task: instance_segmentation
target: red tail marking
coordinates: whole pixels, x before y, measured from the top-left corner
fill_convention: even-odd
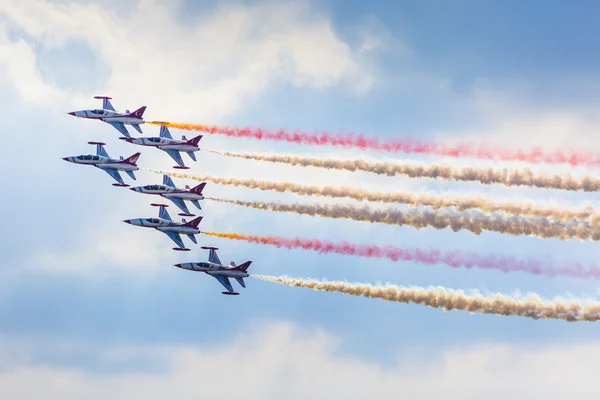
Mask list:
[[[236,267],[235,269],[239,270],[243,272],[247,272],[247,271],[249,267],[252,262],[253,261],[248,261]]]
[[[141,154],[141,153],[138,152],[124,160],[122,161],[128,163],[129,163],[133,165],[136,165],[136,163],[138,160]]]
[[[206,182],[203,182],[189,190],[191,190],[191,191],[200,195],[201,195],[203,190],[206,185]]]
[[[195,228],[197,228],[199,224],[203,218],[204,217],[200,216],[186,223],[185,226],[189,226]]]
[[[138,109],[127,115],[133,117],[140,118],[141,119],[147,107],[145,106],[143,106]]]
[[[197,146],[200,140],[202,139],[203,135],[199,135],[187,141],[187,143],[193,145],[193,146]]]

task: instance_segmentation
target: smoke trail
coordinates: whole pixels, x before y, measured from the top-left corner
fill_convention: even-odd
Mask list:
[[[522,161],[532,163],[567,163],[573,165],[598,165],[600,161],[600,156],[587,151],[576,151],[572,150],[543,153],[539,147],[528,151],[504,149],[494,145],[476,145],[466,142],[452,145],[441,143],[417,141],[410,139],[383,141],[354,134],[336,135],[324,132],[320,133],[312,133],[297,131],[291,132],[283,130],[271,131],[259,128],[244,128],[199,124],[168,122],[167,126],[187,130],[201,131],[213,134],[221,134],[226,136],[290,142],[298,144],[319,145],[328,145],[337,147],[375,150],[396,153],[436,155],[456,158],[461,157],[472,157],[482,159],[512,161]],[[164,122],[146,122],[150,124],[161,125]]]
[[[289,156],[269,156],[251,155],[211,151],[213,153],[241,158],[303,166],[308,166],[339,170],[354,171],[358,170],[387,176],[403,175],[415,178],[428,178],[449,181],[453,180],[457,181],[476,182],[484,184],[500,184],[506,186],[528,186],[532,187],[573,191],[595,192],[600,190],[600,179],[590,176],[585,176],[580,179],[575,178],[570,174],[552,175],[538,174],[527,167],[519,170],[503,168],[504,169],[464,167],[455,167],[435,165],[429,166],[404,163],[380,162],[373,162],[362,160],[345,160],[323,159]]]
[[[419,304],[435,308],[440,308],[445,311],[454,310],[459,310],[504,316],[520,316],[535,319],[557,319],[571,322],[580,321],[594,322],[600,320],[600,303],[594,301],[584,305],[579,299],[568,302],[558,298],[552,302],[545,302],[536,294],[530,294],[524,298],[496,293],[491,297],[486,297],[479,293],[468,295],[461,290],[454,290],[441,287],[399,287],[394,285],[374,286],[368,284],[352,283],[337,281],[321,281],[317,280],[257,275],[252,275],[254,278],[295,287],[307,288],[334,293],[341,293],[357,296],[382,299],[390,302],[409,303]]]
[[[595,241],[600,240],[600,230],[595,229],[589,224],[575,220],[568,224],[543,218],[528,219],[516,216],[508,217],[497,215],[484,215],[480,213],[468,212],[460,213],[452,211],[439,211],[412,209],[407,211],[391,209],[374,209],[367,206],[354,207],[346,205],[284,204],[269,202],[243,201],[212,198],[205,199],[258,209],[280,212],[288,212],[306,215],[345,219],[402,226],[406,225],[419,229],[427,227],[438,229],[451,228],[454,232],[464,229],[478,235],[483,231],[493,231],[517,236],[524,235],[530,235],[542,238],[557,238],[565,240],[575,238],[583,241],[590,239]]]
[[[434,249],[404,248],[392,246],[383,246],[325,241],[315,239],[295,238],[291,239],[277,236],[262,236],[237,233],[201,232],[209,236],[245,241],[252,243],[270,245],[280,248],[313,250],[321,254],[326,253],[331,253],[372,258],[386,258],[393,261],[411,261],[429,265],[444,264],[453,268],[477,268],[491,270],[498,270],[506,273],[513,272],[522,272],[553,277],[560,276],[567,276],[577,278],[591,278],[600,279],[600,268],[596,266],[586,269],[580,264],[558,267],[551,264],[542,268],[540,261],[532,260],[522,261],[509,256],[488,255],[484,256],[470,252],[452,251],[444,253]]]
[[[393,193],[345,187],[323,187],[311,185],[303,185],[286,182],[276,182],[257,180],[252,179],[248,180],[218,177],[207,175],[177,172],[170,172],[148,169],[146,170],[159,174],[168,174],[174,177],[202,181],[209,181],[219,184],[237,186],[242,186],[254,189],[267,190],[272,190],[280,192],[291,192],[302,195],[315,195],[333,198],[350,198],[355,200],[388,203],[406,204],[413,207],[420,206],[426,206],[436,209],[453,207],[460,211],[471,209],[479,209],[485,212],[502,212],[513,215],[537,217],[547,217],[569,223],[573,219],[591,219],[595,221],[600,221],[600,214],[596,214],[594,209],[591,205],[586,208],[576,209],[562,209],[554,207],[544,207],[536,206],[532,203],[525,204],[510,201],[496,202],[483,197],[471,197],[453,198],[430,194],[418,194],[397,192]]]

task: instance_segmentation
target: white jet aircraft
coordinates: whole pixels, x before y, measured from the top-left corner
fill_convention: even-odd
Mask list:
[[[203,218],[202,216],[196,218],[188,222],[183,218],[181,223],[173,221],[166,209],[169,205],[161,204],[152,204],[150,205],[159,207],[159,218],[141,218],[124,220],[123,222],[136,226],[152,228],[164,233],[176,243],[178,247],[172,250],[185,251],[189,251],[190,249],[186,248],[181,238],[180,234],[186,234],[193,243],[197,244],[197,241],[194,235],[201,232],[197,227]]]
[[[180,141],[173,138],[165,123],[161,126],[159,137],[138,138],[128,137],[124,138],[122,137],[118,138],[137,145],[155,147],[166,152],[168,154],[175,160],[178,166],[172,167],[176,169],[189,169],[183,162],[180,152],[186,152],[193,161],[197,161],[194,152],[200,150],[198,144],[203,135],[199,135],[189,140],[184,135]]]
[[[108,154],[104,148],[105,143],[99,142],[88,142],[88,144],[97,145],[96,155],[83,155],[67,157],[64,157],[63,160],[77,164],[92,165],[106,172],[119,183],[112,186],[127,187],[131,185],[125,184],[118,171],[125,171],[133,180],[137,180],[133,172],[139,170],[136,164],[141,153],[136,153],[126,159],[122,157],[119,159],[112,159]]]
[[[184,212],[178,214],[181,216],[195,216],[191,214],[185,202],[187,200],[191,201],[199,210],[202,210],[199,201],[204,199],[202,192],[207,182],[203,182],[191,189],[187,184],[184,189],[176,187],[172,179],[167,175],[163,175],[163,185],[148,185],[129,188],[131,190],[140,193],[159,195],[170,200]]]
[[[102,109],[83,110],[70,112],[68,114],[81,118],[101,120],[111,125],[126,137],[131,137],[125,125],[130,125],[136,129],[139,133],[143,133],[139,125],[145,123],[143,115],[147,106],[143,106],[132,112],[126,109],[125,113],[120,113],[115,110],[110,101],[111,97],[103,96],[95,96],[94,99],[103,99],[103,104]]]
[[[218,280],[226,289],[227,291],[221,293],[227,295],[240,295],[236,292],[233,289],[229,278],[235,278],[240,285],[245,288],[246,286],[243,278],[249,276],[247,271],[252,261],[248,261],[238,266],[232,261],[230,267],[222,264],[216,252],[219,249],[215,247],[206,247],[204,246],[201,248],[209,250],[208,262],[194,262],[175,264],[175,266],[179,268],[193,271],[204,272]]]

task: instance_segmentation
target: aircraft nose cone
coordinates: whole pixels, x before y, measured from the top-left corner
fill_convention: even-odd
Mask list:
[[[175,264],[173,265],[179,268],[183,267],[182,266],[181,264]]]
[[[130,224],[131,224],[131,220],[123,220],[123,222]]]
[[[62,159],[66,161],[70,161],[68,159],[68,157],[63,157]]]
[[[67,114],[74,116],[76,116],[75,112],[70,112]]]
[[[131,187],[133,188],[129,188],[129,190],[136,191],[138,191],[136,189],[138,188],[135,188]]]

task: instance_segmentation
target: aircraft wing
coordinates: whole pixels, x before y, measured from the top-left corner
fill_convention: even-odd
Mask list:
[[[181,157],[181,154],[176,150],[163,150],[172,157],[180,167],[185,167],[185,165]]]
[[[105,169],[101,168],[103,170],[107,173],[120,184],[124,185],[125,184],[118,170],[117,170],[110,168]]]
[[[177,244],[177,246],[183,249],[185,248],[185,246],[178,232],[166,232],[162,231]]]
[[[103,121],[111,125],[116,129],[122,134],[126,137],[131,137],[128,131],[125,126],[122,122],[117,122]]]
[[[96,98],[100,98],[103,100],[103,104],[102,108],[107,110],[114,111],[115,111],[115,109],[111,103],[109,97],[98,97]]]
[[[169,139],[173,139],[171,134],[170,133],[170,132],[166,125],[161,125],[159,136],[165,138]]]
[[[209,250],[209,254],[208,261],[217,264],[222,265],[222,264],[219,258],[215,249],[214,248],[210,248]]]
[[[191,214],[185,203],[185,201],[179,198],[169,198],[170,202],[171,201],[186,214]]]
[[[213,275],[213,277],[219,281],[225,288],[228,292],[233,293],[234,293],[234,291],[231,284],[229,279],[227,276],[219,275]]]

